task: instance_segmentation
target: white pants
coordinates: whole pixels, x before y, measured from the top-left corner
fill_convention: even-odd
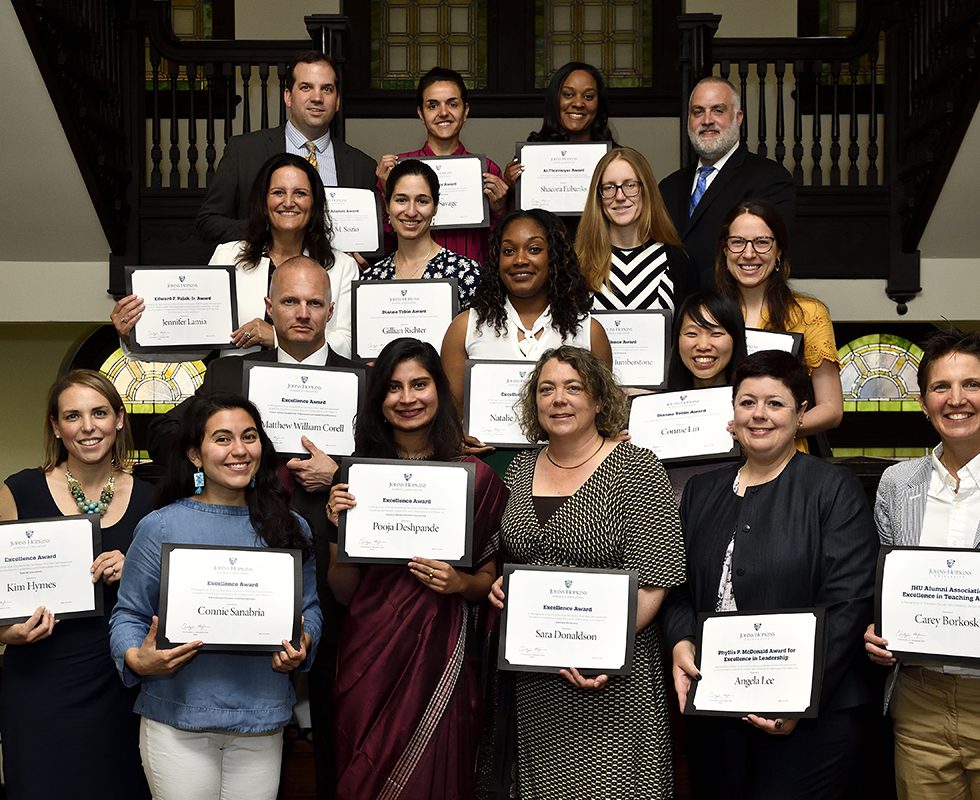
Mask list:
[[[140,750],[145,773],[154,800],[275,800],[278,792],[282,747],[282,729],[266,734],[240,734],[209,731],[184,731],[144,717],[140,727]]]

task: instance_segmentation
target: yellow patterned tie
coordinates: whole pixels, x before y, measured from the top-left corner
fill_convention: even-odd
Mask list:
[[[308,141],[304,144],[309,151],[309,155],[307,157],[308,162],[312,165],[314,169],[318,169],[317,152],[316,142],[312,141]]]

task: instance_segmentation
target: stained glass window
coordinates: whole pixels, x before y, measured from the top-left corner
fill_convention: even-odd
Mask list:
[[[923,350],[904,338],[887,334],[872,334],[854,340],[840,348],[838,352],[841,362],[841,377],[845,411],[919,411],[919,391],[916,375]]]
[[[653,68],[652,45],[652,3],[629,0],[537,0],[535,60],[535,85],[543,89],[557,68],[570,61],[582,61],[596,66],[612,88],[642,87],[651,85]]]
[[[372,87],[379,89],[414,89],[420,77],[435,65],[449,67],[459,72],[469,88],[485,88],[487,83],[486,20],[486,0],[372,0]]]

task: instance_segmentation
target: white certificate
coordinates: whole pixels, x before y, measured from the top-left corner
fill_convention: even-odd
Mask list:
[[[607,334],[613,354],[613,370],[618,382],[624,386],[657,390],[663,388],[666,382],[666,368],[671,318],[670,310],[609,310],[592,312],[592,316],[601,323]]]
[[[439,200],[437,213],[431,224],[433,228],[484,228],[489,226],[489,200],[483,191],[483,174],[486,170],[485,157],[477,155],[420,157],[416,159],[426,163],[436,172],[439,182]]]
[[[445,333],[458,311],[459,304],[456,279],[451,278],[381,281],[353,281],[352,286],[352,350],[355,358],[374,359],[389,342],[402,337],[411,337],[432,344],[436,351],[440,350]]]
[[[95,556],[101,552],[101,536],[98,516],[88,515],[0,523],[0,626],[25,622],[40,605],[53,612],[58,619],[103,615],[102,581],[93,584],[90,569]]]
[[[340,481],[349,484],[349,491],[356,499],[357,507],[340,514],[337,561],[342,563],[361,562],[405,564],[414,556],[436,559],[458,566],[471,566],[475,467],[473,463],[378,459],[345,458],[342,464]]]
[[[876,628],[888,642],[888,649],[896,655],[913,657],[917,660],[962,664],[976,667],[980,660],[980,552],[970,549],[886,548],[879,555],[876,598]]]
[[[304,435],[324,452],[331,455],[350,455],[354,449],[354,422],[362,397],[364,378],[364,370],[255,362],[245,361],[243,392],[260,410],[264,428],[280,456],[307,456],[308,452],[300,442]]]
[[[328,217],[333,231],[331,243],[335,249],[350,253],[355,252],[367,256],[381,255],[383,250],[382,227],[377,197],[373,191],[365,189],[338,187],[325,187]]]
[[[233,347],[229,336],[238,326],[234,266],[170,267],[140,267],[126,266],[127,292],[142,297],[145,307],[141,317],[130,335],[130,348],[135,352],[154,350]]]
[[[553,672],[574,667],[585,674],[629,674],[631,670],[636,619],[637,577],[636,572],[517,565],[507,564],[504,568],[504,592],[506,596],[497,668],[507,670]]]
[[[687,460],[734,457],[740,453],[738,447],[726,427],[733,418],[731,387],[725,386],[632,397],[628,426],[633,444],[650,449],[663,461]]]
[[[745,333],[747,355],[763,350],[778,350],[790,353],[798,358],[802,351],[803,343],[803,334],[799,333],[779,331],[773,331],[751,328],[746,328]]]
[[[274,652],[283,650],[282,642],[287,639],[297,648],[301,631],[302,583],[301,553],[297,550],[190,545],[167,543],[162,545],[159,620],[157,646],[164,649],[195,640],[204,641],[202,649],[253,652]]]
[[[521,389],[534,368],[534,363],[526,361],[489,361],[468,359],[465,366],[464,413],[464,430],[484,443],[498,447],[526,447],[530,442],[520,429],[515,408]]]
[[[696,650],[701,679],[692,684],[685,713],[744,717],[744,715],[810,717],[817,716],[823,668],[823,608],[779,612],[708,614],[700,614]]]
[[[538,143],[518,142],[516,146],[520,162],[524,169],[517,183],[517,209],[542,208],[559,215],[575,216],[581,215],[585,207],[590,184],[596,165],[610,148],[610,144],[605,142],[585,143]]]

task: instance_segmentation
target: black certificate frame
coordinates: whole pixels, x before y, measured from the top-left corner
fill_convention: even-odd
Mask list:
[[[20,525],[43,526],[47,523],[63,523],[67,521],[74,523],[86,521],[91,525],[92,545],[92,561],[102,553],[101,526],[101,516],[93,514],[86,515],[64,516],[8,520],[0,522],[0,526]],[[55,617],[59,620],[104,616],[104,584],[101,579],[92,585],[94,608],[87,610],[57,613]],[[29,619],[33,614],[0,618],[0,625],[6,625],[19,624]]]
[[[954,561],[964,558],[976,561],[980,567],[980,552],[972,549],[958,548],[883,545],[880,549],[876,569],[874,614],[875,634],[882,636],[882,593],[885,567],[888,555],[896,551],[911,551],[935,553],[948,553],[955,556]],[[975,668],[980,667],[980,659],[956,654],[938,653],[900,649],[889,644],[887,649],[897,658],[909,658],[928,663],[945,664]],[[976,635],[977,628],[971,627],[967,629]],[[936,578],[932,580],[944,580],[944,578]],[[980,569],[976,574],[980,577]],[[979,577],[976,582],[980,583]]]
[[[483,154],[468,153],[469,154],[441,156],[412,156],[399,159],[401,161],[412,159],[425,163],[449,160],[478,160],[480,165],[481,182],[479,188],[482,200],[483,218],[479,223],[467,223],[435,224],[435,217],[432,226],[432,230],[477,229],[489,229],[490,219],[489,197],[483,192],[482,181],[482,174],[487,172],[487,157]],[[438,208],[436,215],[438,218]]]
[[[732,447],[727,451],[723,452],[665,458],[657,458],[666,466],[682,466],[687,464],[710,463],[716,463],[721,464],[739,460],[741,456],[741,450],[738,442],[732,437]],[[638,395],[629,397],[629,408],[630,416],[626,422],[629,428],[634,402],[647,402],[643,399],[655,396],[662,399],[665,395],[677,394],[675,395],[690,394],[705,391],[705,389],[692,389],[672,392],[662,392],[655,395]]]
[[[366,369],[362,367],[347,368],[349,367],[309,366],[301,364],[288,364],[250,360],[246,360],[243,365],[242,394],[252,402],[249,392],[251,385],[251,373],[254,368],[270,368],[291,370],[297,372],[347,373],[357,376],[357,396],[355,406],[354,417],[350,421],[352,428],[355,423],[358,410],[361,406],[366,388]],[[309,458],[310,454],[306,451],[294,452],[285,452],[276,451],[277,455],[284,458]],[[346,456],[352,453],[337,453],[327,452],[331,456]],[[264,422],[266,416],[263,412]],[[306,434],[308,438],[313,438]]]
[[[501,360],[467,359],[464,368],[464,411],[463,428],[466,433],[470,433],[471,414],[470,401],[472,397],[471,382],[471,377],[473,370],[485,365],[512,365],[516,368],[523,366],[529,373],[533,371],[535,365],[535,361],[517,360]],[[540,445],[526,439],[516,442],[494,441],[484,441],[483,443],[497,448],[520,449],[534,448]]]
[[[442,469],[460,469],[465,471],[467,476],[463,554],[460,559],[452,560],[440,559],[449,565],[470,568],[474,561],[473,544],[474,512],[475,506],[475,463],[460,461],[447,462],[409,459],[382,459],[355,457],[343,457],[339,473],[339,483],[349,483],[349,469],[353,465],[401,466],[407,470],[413,470],[418,467],[434,467]],[[408,553],[403,557],[387,557],[351,556],[347,550],[347,515],[345,511],[339,515],[336,563],[365,564],[392,564],[405,565],[414,555],[425,556],[418,552]]]
[[[672,344],[671,338],[673,315],[672,311],[668,309],[602,309],[592,311],[591,316],[600,317],[655,315],[664,317],[664,349],[662,361],[663,380],[659,383],[627,383],[630,387],[660,392],[666,389],[668,380],[668,370]],[[616,370],[616,352],[613,348],[613,370]]]
[[[230,339],[231,332],[239,328],[237,297],[236,266],[232,265],[195,265],[190,266],[148,265],[129,265],[124,267],[126,294],[133,294],[133,274],[138,271],[156,272],[167,271],[177,273],[183,270],[187,271],[194,270],[223,271],[228,274],[230,283],[231,323],[232,327],[228,332],[229,338],[227,342],[219,344],[211,343],[184,343],[176,345],[141,345],[136,341],[135,326],[129,334],[127,345],[132,353],[174,352],[186,352],[198,350],[218,350],[233,349],[237,347]]]
[[[356,280],[352,281],[351,303],[352,307],[351,319],[352,337],[352,359],[368,362],[375,360],[380,353],[366,354],[361,354],[359,349],[357,320],[359,308],[359,303],[363,305],[363,300],[359,299],[361,286],[378,286],[385,285],[402,292],[402,287],[407,285],[424,284],[428,286],[439,284],[449,284],[451,290],[450,295],[451,306],[449,318],[450,324],[459,312],[459,304],[458,283],[455,278],[421,279],[365,280]],[[406,333],[391,336],[389,341],[411,335]],[[398,323],[398,318],[393,316],[392,323]]]
[[[550,666],[530,665],[509,661],[505,657],[505,644],[508,627],[508,605],[505,600],[501,621],[500,638],[498,649],[497,669],[501,670],[557,674],[563,669],[577,668],[580,674],[587,676],[606,675],[615,675],[626,676],[631,674],[635,645],[635,631],[637,611],[638,583],[638,573],[634,570],[618,570],[540,565],[528,565],[505,563],[503,569],[503,590],[506,597],[510,597],[510,576],[519,571],[527,571],[572,574],[600,574],[621,576],[629,575],[629,592],[627,616],[625,623],[627,627],[626,648],[622,665],[617,668],[602,669],[594,668],[579,668],[575,665],[560,665]]]
[[[172,572],[170,564],[171,553],[176,550],[187,550],[289,554],[293,560],[293,614],[291,644],[294,649],[299,649],[302,632],[302,600],[303,584],[301,551],[297,549],[173,543],[168,542],[161,545],[160,593],[159,598],[157,644],[157,649],[171,649],[194,639],[188,639],[181,641],[169,639],[164,635],[168,611]],[[223,643],[206,643],[197,648],[201,651],[252,653],[267,653],[284,652],[282,645]],[[177,586],[174,591],[180,591],[182,587]]]
[[[794,608],[757,611],[746,611],[698,613],[697,623],[695,663],[700,673],[703,648],[703,632],[705,621],[712,618],[759,617],[790,614],[812,614],[816,619],[814,634],[814,659],[809,706],[804,712],[789,713],[785,710],[775,710],[763,709],[748,711],[731,711],[699,710],[695,708],[696,694],[699,685],[698,681],[692,681],[684,714],[694,716],[733,717],[743,718],[748,713],[763,717],[786,716],[805,718],[818,718],[821,692],[822,691],[826,641],[825,636],[826,612],[824,608],[810,607],[812,608]]]
[[[372,195],[378,247],[371,251],[359,251],[360,255],[367,259],[377,259],[384,255],[384,233],[381,208],[377,194],[370,190],[357,187],[324,187],[326,204],[325,211],[330,225],[336,224],[336,220],[330,216],[329,202],[331,193],[354,191],[363,191]]]
[[[557,148],[564,147],[573,148],[588,145],[594,146],[605,145],[605,150],[607,154],[612,147],[610,142],[562,142],[540,141],[536,142],[518,141],[515,145],[515,152],[518,160],[520,160],[522,151],[525,147],[548,147]],[[523,211],[523,184],[524,178],[521,174],[516,182],[515,208]],[[563,212],[550,212],[560,217],[581,217],[582,212],[561,211]],[[591,183],[591,174],[586,182]]]
[[[750,334],[755,333],[763,333],[785,337],[791,340],[791,344],[790,349],[785,350],[798,359],[802,359],[804,343],[804,334],[797,332],[774,330],[770,330],[755,328],[746,328],[746,342],[750,338]]]

